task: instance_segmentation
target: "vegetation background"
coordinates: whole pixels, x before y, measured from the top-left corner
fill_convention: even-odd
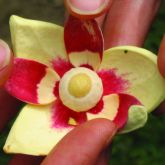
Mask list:
[[[149,120],[146,126],[139,130],[132,133],[116,137],[113,143],[113,147],[111,157],[111,165],[120,165],[118,164],[127,165],[165,165],[165,116],[157,117],[153,115],[150,115]],[[53,22],[62,25],[64,20],[64,15],[63,17],[65,11],[63,7],[63,0],[4,0],[0,0],[0,37],[6,41],[10,44],[10,35],[8,22],[9,18],[12,14],[15,14],[26,18],[35,19]],[[162,37],[165,32],[165,2],[164,0],[157,16],[151,28],[150,32],[146,41],[144,47],[156,53],[157,53],[160,42]],[[5,155],[2,150],[5,140],[12,124],[12,121],[7,127],[0,135],[0,165],[7,165],[12,155]]]

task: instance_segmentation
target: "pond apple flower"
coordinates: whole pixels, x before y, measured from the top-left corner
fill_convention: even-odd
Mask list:
[[[13,48],[15,57],[13,70],[5,86],[9,93],[27,104],[23,107],[10,132],[5,145],[4,150],[8,153],[20,153],[34,155],[47,155],[56,144],[72,129],[78,125],[94,118],[106,118],[113,121],[117,126],[120,133],[124,133],[129,132],[141,127],[146,123],[148,114],[165,98],[165,81],[157,69],[156,56],[152,53],[144,49],[131,46],[124,46],[112,48],[108,50],[103,50],[104,45],[101,31],[94,20],[80,20],[72,16],[69,17],[64,29],[60,26],[49,23],[21,18],[17,16],[12,16],[10,20],[10,24]]]

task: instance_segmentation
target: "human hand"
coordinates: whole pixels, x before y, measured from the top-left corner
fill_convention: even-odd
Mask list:
[[[108,161],[108,155],[107,148],[113,137],[116,134],[117,128],[113,123],[108,120],[104,119],[96,119],[88,122],[78,127],[77,127],[64,137],[52,151],[46,158],[43,162],[42,161],[44,157],[37,157],[21,155],[16,155],[12,160],[9,165],[23,165],[21,164],[28,165],[34,165],[38,164],[42,162],[43,165],[50,165],[55,164],[64,165],[68,164],[77,165],[81,164],[90,165],[94,164],[101,165],[106,165]]]
[[[123,1],[119,0],[114,2],[110,11],[111,12],[107,14],[107,18],[105,21],[104,17],[98,19],[100,26],[104,25],[103,31],[105,40],[105,47],[106,49],[113,46],[122,45],[131,45],[142,46],[143,43],[148,30],[155,13],[156,13],[159,3],[159,1],[155,0],[150,0],[150,2],[149,3],[144,0],[137,1],[131,2],[129,0]],[[18,164],[18,160],[19,160],[21,165],[21,161],[29,164],[32,164],[33,161],[38,162],[38,158],[32,157],[34,158],[21,156],[17,156],[11,161],[11,165],[13,163]],[[49,156],[46,160],[46,162],[53,160],[54,157],[57,158],[57,152],[56,150],[60,151],[60,147],[54,150],[55,152]],[[142,23],[140,29],[139,26],[139,22],[134,18],[140,18],[140,19]],[[86,150],[90,148],[90,147],[89,146],[84,144]],[[73,154],[77,153],[73,150],[68,154]],[[95,140],[92,135],[89,135],[91,140]],[[97,120],[94,124],[98,123],[98,124],[103,122],[104,121],[100,122]],[[61,142],[63,145],[65,142],[61,141],[59,145],[60,146]],[[142,14],[144,14],[144,10],[146,14],[142,17]],[[70,136],[70,134],[66,136],[72,137],[72,133]],[[103,148],[99,148],[101,153]],[[65,154],[63,154],[63,159],[65,159]],[[69,161],[72,161],[67,159],[67,165]],[[92,161],[94,161],[94,157],[92,157]],[[77,134],[75,135],[74,133],[74,137],[78,135]],[[94,153],[89,153],[89,155],[93,154]],[[28,160],[32,161],[28,163]],[[91,148],[92,149],[96,150],[94,149],[96,148]],[[116,9],[120,8],[120,10]],[[78,139],[77,137],[74,139]],[[67,147],[71,147],[71,144],[70,146]],[[79,129],[79,127],[76,128]],[[129,22],[128,20],[129,17]],[[80,129],[82,128],[81,126]]]
[[[19,104],[21,103],[8,94],[7,93],[3,87],[3,85],[7,79],[9,75],[12,68],[13,58],[12,52],[9,47],[4,41],[0,40],[0,131],[4,128],[5,124],[13,117],[19,108]]]

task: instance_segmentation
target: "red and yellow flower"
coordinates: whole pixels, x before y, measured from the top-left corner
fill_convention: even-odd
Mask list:
[[[126,46],[118,47],[103,51],[103,39],[102,34],[97,24],[94,20],[83,21],[71,16],[66,24],[64,29],[59,26],[44,22],[24,19],[16,16],[12,16],[10,21],[13,47],[15,56],[13,71],[9,79],[6,84],[6,88],[9,93],[28,104],[22,110],[12,128],[4,148],[6,152],[30,154],[33,155],[46,155],[61,138],[76,126],[89,120],[100,117],[109,119],[115,122],[121,132],[127,132],[131,131],[143,126],[147,119],[147,113],[152,111],[165,97],[165,83],[158,70],[156,64],[156,56],[150,52],[141,48]]]

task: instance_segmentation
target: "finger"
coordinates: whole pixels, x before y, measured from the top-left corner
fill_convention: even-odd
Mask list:
[[[1,86],[0,88],[0,131],[4,128],[5,124],[13,117],[18,110],[19,107],[17,106],[21,103],[8,94],[7,93]],[[9,76],[12,69],[13,60],[13,56],[11,51],[9,47],[4,41],[0,40],[0,86],[4,85],[5,82]]]
[[[158,54],[158,67],[160,71],[160,72],[165,78],[165,34],[162,41],[163,42],[161,42]],[[158,108],[154,111],[154,114],[159,115],[165,114],[165,101],[163,102],[162,102]]]
[[[80,18],[81,19],[92,19],[97,17],[104,13],[109,9],[111,5],[113,0],[96,0],[92,1],[86,0],[78,0],[80,1],[74,0],[66,0],[64,1],[67,9],[68,9],[69,13],[70,13],[76,17]]]
[[[95,119],[77,127],[64,137],[43,162],[42,165],[51,165],[56,164],[65,165],[69,163],[67,162],[71,162],[74,165],[82,164],[89,165],[95,164],[97,159],[100,154],[106,147],[111,141],[117,130],[116,126],[113,123],[106,119]]]
[[[165,34],[161,43],[158,55],[158,66],[161,74],[165,77]]]
[[[118,1],[114,1],[112,5],[109,13],[106,20],[104,29],[105,49],[107,49],[114,46],[123,45],[129,45],[142,46],[152,21],[156,14],[160,5],[161,0],[116,0]]]
[[[17,113],[20,107],[21,103],[21,102],[11,96],[2,88],[0,88],[0,132],[1,132],[7,122],[13,118],[16,113]]]
[[[38,165],[43,161],[44,157],[40,157],[34,156],[25,155],[17,154],[19,155],[15,155],[11,161],[10,160],[9,165]]]
[[[11,72],[13,60],[13,56],[11,51],[9,47],[4,41],[0,40],[0,86],[2,86],[5,82],[9,76],[10,72]]]

